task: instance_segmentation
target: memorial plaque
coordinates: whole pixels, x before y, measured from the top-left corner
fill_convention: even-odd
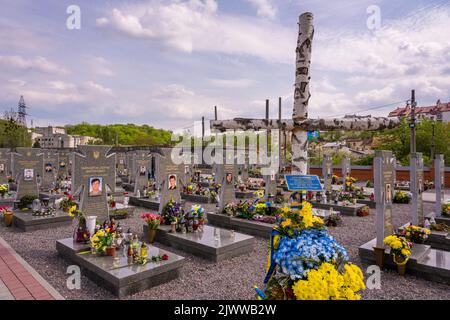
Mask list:
[[[109,209],[107,197],[107,185],[113,193],[115,190],[115,154],[107,154],[112,146],[91,146],[85,145],[79,147],[79,152],[73,154],[73,165],[72,190],[74,195],[80,194],[80,207],[82,212],[86,215],[93,215],[98,217],[101,222],[109,218]]]
[[[374,188],[376,203],[376,213],[377,211],[376,221],[377,247],[382,248],[384,247],[384,238],[389,235],[393,234],[392,217],[392,209],[395,175],[395,159],[391,151],[376,151],[374,161]]]
[[[117,174],[122,175],[126,174],[125,173],[127,159],[126,154],[125,152],[120,152],[116,153],[116,163],[117,169],[116,167]]]
[[[59,163],[58,168],[58,179],[65,180],[70,174],[70,165],[71,151],[67,150],[60,150],[58,153],[58,159]]]
[[[43,157],[44,157],[43,161],[44,165],[43,176],[41,186],[41,188],[49,190],[51,189],[56,181],[59,169],[59,154],[54,151],[47,150],[43,152]]]
[[[444,201],[445,176],[445,167],[444,158],[443,154],[437,154],[434,160],[435,178],[435,192],[436,196],[435,207],[435,212],[436,216],[442,216],[442,204]]]
[[[161,180],[161,197],[160,201],[159,212],[162,213],[163,209],[172,198],[175,202],[181,202],[181,191],[185,183],[184,180],[184,164],[174,164],[172,157],[172,151],[177,152],[170,148],[165,148],[161,149],[161,153],[159,165],[159,173]]]
[[[135,183],[134,186],[134,194],[136,195],[139,189],[140,194],[143,195],[144,193],[144,189],[148,186],[149,174],[151,163],[152,158],[150,152],[146,151],[139,150],[134,153],[133,166],[134,170],[135,170],[133,174]]]
[[[342,158],[342,177],[343,183],[345,183],[345,179],[346,177],[350,177],[351,173],[351,161],[349,157],[346,156]]]
[[[411,180],[410,183],[410,187],[412,195],[412,224],[417,226],[418,224],[423,226],[424,222],[423,201],[422,196],[424,189],[424,176],[423,169],[424,169],[422,153],[412,153],[410,161],[410,176]]]
[[[273,170],[270,176],[264,176],[265,186],[265,200],[269,200],[270,195],[272,198],[273,196],[273,200],[277,193],[277,182],[275,170]]]
[[[20,199],[26,195],[39,197],[38,181],[41,180],[43,172],[43,154],[40,148],[17,148],[15,153],[13,153],[13,157],[15,176],[18,186],[17,195],[17,199]]]
[[[327,155],[324,155],[322,167],[322,173],[324,181],[324,190],[330,192],[332,191],[332,182],[333,170],[332,166],[333,166],[331,157]]]
[[[322,187],[319,179],[318,176],[314,175],[285,175],[286,184],[289,191],[321,191]]]
[[[236,168],[234,164],[223,164],[223,172],[224,172],[221,183],[222,186],[220,192],[219,206],[219,210],[222,211],[226,204],[236,201],[234,184],[235,180],[235,176]]]
[[[0,148],[0,184],[7,184],[8,182],[8,175],[12,172],[11,167],[11,156],[10,149],[8,148]]]

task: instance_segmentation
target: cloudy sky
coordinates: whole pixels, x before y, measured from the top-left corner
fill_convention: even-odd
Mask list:
[[[383,106],[360,114],[385,115],[401,101],[408,100],[411,88],[415,88],[419,105],[434,104],[437,99],[450,101],[450,1],[410,0],[389,1],[361,0],[139,0],[119,1],[45,0],[41,1],[0,0],[0,112],[15,107],[22,93],[35,125],[59,125],[85,121],[93,123],[126,123],[147,124],[168,129],[178,129],[186,127],[203,116],[207,119],[213,118],[213,106],[218,105],[219,118],[242,117],[264,117],[266,99],[271,99],[271,116],[276,117],[278,96],[283,97],[283,117],[291,117],[295,62],[295,51],[298,15],[306,11],[314,12],[315,35],[313,44],[310,117],[328,117]],[[81,11],[81,29],[69,30],[66,25],[68,5],[78,5]]]

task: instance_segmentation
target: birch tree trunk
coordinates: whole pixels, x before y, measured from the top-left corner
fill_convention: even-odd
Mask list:
[[[307,119],[308,115],[308,103],[311,95],[309,90],[311,54],[312,42],[314,33],[313,20],[313,14],[306,12],[299,16],[299,32],[296,53],[296,75],[294,97],[293,119],[294,123]],[[292,174],[307,174],[308,156],[308,147],[307,132],[300,127],[294,126],[292,133]]]

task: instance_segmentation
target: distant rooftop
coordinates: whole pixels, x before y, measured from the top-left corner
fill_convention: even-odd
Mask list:
[[[450,112],[450,102],[445,103],[441,103],[439,99],[436,104],[437,105],[429,106],[425,106],[417,107],[415,108],[416,112],[416,114],[431,115],[436,115],[439,113]],[[411,110],[410,106],[406,106],[404,107],[399,107],[389,113],[388,117],[406,117],[410,115],[411,111]]]

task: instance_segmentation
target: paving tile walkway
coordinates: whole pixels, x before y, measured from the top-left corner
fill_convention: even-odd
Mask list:
[[[0,237],[0,300],[63,300],[64,298],[49,284],[24,260]]]

